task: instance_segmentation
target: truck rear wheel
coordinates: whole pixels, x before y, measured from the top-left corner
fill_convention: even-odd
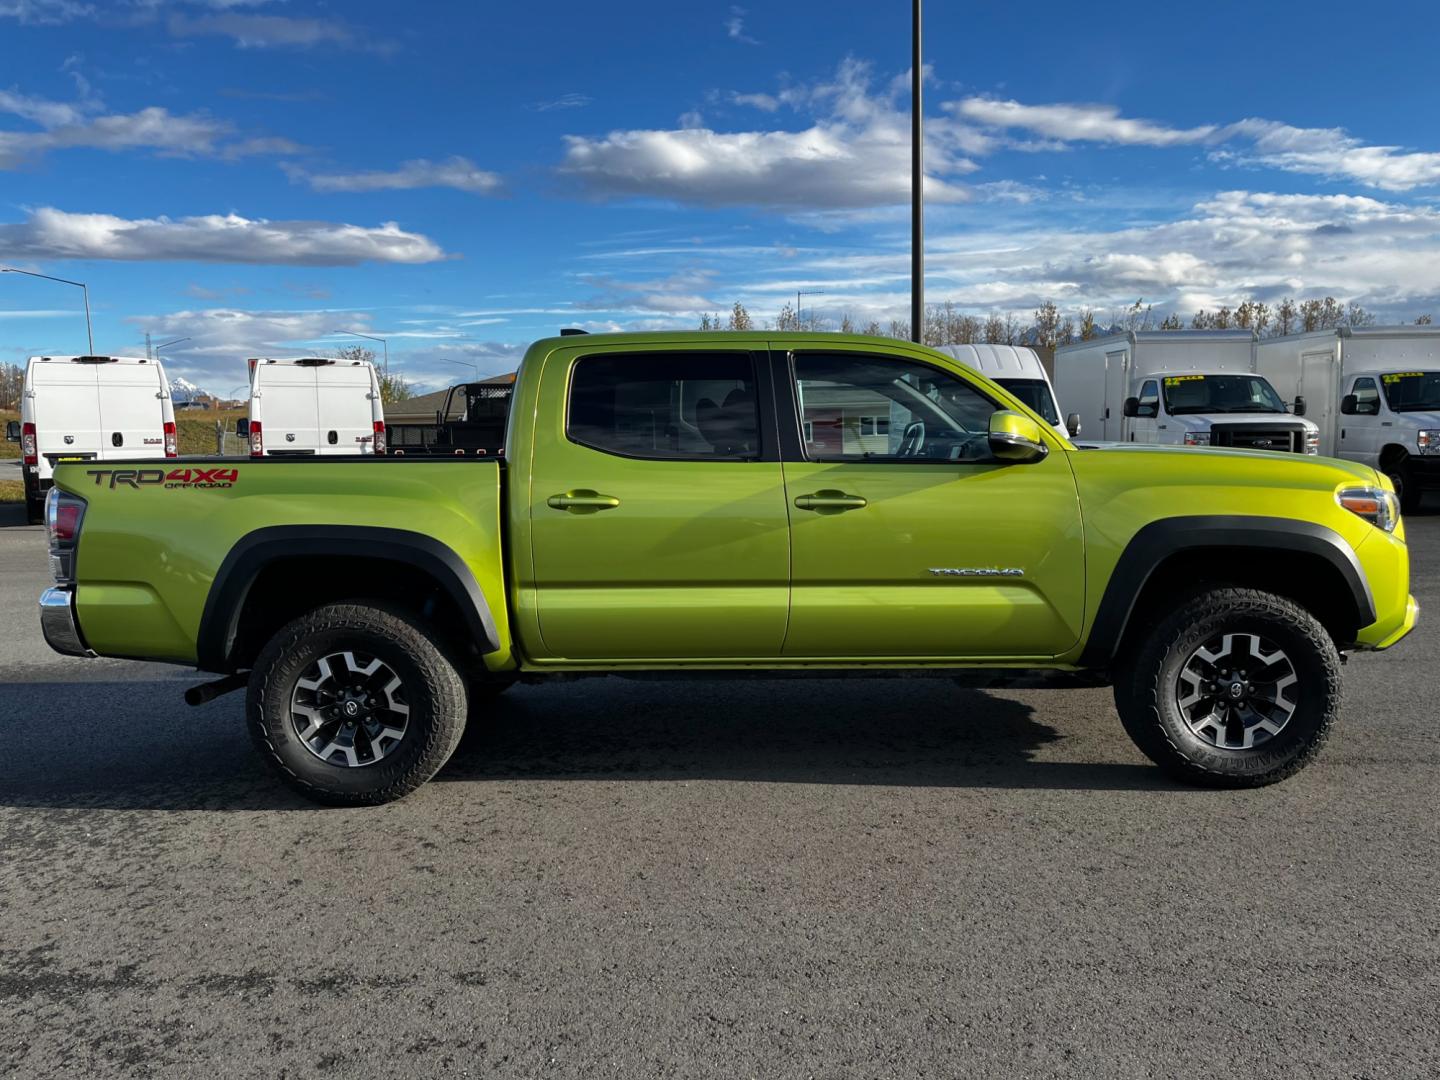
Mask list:
[[[1330,635],[1312,615],[1288,599],[1253,589],[1217,587],[1181,604],[1147,633],[1117,677],[1114,697],[1123,725],[1139,749],[1170,774],[1189,783],[1217,787],[1255,787],[1277,782],[1300,770],[1318,754],[1334,723],[1341,699],[1340,658]]]
[[[409,614],[383,606],[356,602],[323,606],[285,625],[262,650],[251,673],[247,697],[249,727],[256,746],[285,782],[315,801],[332,805],[376,805],[404,797],[430,779],[448,761],[463,732],[467,708],[466,682],[441,642]]]

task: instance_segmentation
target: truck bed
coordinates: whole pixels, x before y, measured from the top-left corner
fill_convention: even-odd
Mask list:
[[[89,647],[100,653],[194,664],[204,611],[226,560],[262,527],[273,537],[323,535],[324,530],[376,537],[387,531],[422,535],[446,546],[465,562],[490,603],[504,659],[510,656],[501,545],[501,467],[495,458],[334,456],[330,457],[156,459],[123,463],[89,462],[62,464],[56,471],[56,486],[86,499],[87,509],[77,559],[85,584],[77,593],[77,611]],[[365,581],[356,581],[356,595],[364,593]]]

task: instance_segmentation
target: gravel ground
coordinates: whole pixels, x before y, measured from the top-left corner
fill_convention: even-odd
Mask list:
[[[1343,723],[1319,762],[1293,780],[1259,792],[1182,790],[1159,775],[1124,739],[1106,691],[972,693],[935,680],[644,682],[604,679],[515,688],[436,780],[404,803],[362,811],[319,809],[286,793],[262,768],[244,735],[239,694],[190,710],[179,699],[194,673],[155,665],[56,657],[40,643],[32,606],[47,574],[39,530],[0,527],[0,660],[0,1076],[440,1076],[751,1077],[1160,1076],[1433,1077],[1440,1073],[1440,801],[1433,713],[1440,691],[1434,618],[1392,653],[1351,659]],[[1440,513],[1409,521],[1417,597],[1440,612]]]

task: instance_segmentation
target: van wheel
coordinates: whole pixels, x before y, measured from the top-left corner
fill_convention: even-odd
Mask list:
[[[403,797],[429,780],[450,759],[464,729],[467,707],[466,683],[442,643],[410,614],[381,605],[348,603],[323,606],[289,623],[268,642],[255,662],[248,686],[247,713],[253,742],[286,783],[315,801],[331,805],[377,805]]]
[[[1383,470],[1394,486],[1402,515],[1410,515],[1419,511],[1422,498],[1422,491],[1414,481],[1407,461],[1403,460],[1386,465]]]
[[[1311,614],[1288,599],[1253,589],[1218,588],[1196,595],[1158,623],[1142,640],[1115,682],[1114,697],[1123,725],[1139,749],[1170,774],[1189,783],[1214,787],[1257,787],[1282,780],[1303,768],[1319,753],[1337,717],[1341,696],[1340,657],[1327,631]]]

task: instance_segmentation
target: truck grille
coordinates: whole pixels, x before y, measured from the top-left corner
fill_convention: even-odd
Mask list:
[[[1214,424],[1212,428],[1212,446],[1294,453],[1305,453],[1304,425],[1274,425],[1262,427],[1249,426],[1242,424]]]

